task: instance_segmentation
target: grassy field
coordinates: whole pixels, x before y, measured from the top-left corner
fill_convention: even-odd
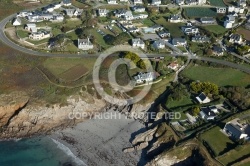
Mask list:
[[[213,6],[225,7],[226,6],[223,1],[224,0],[210,0],[210,4]]]
[[[78,64],[80,65],[77,65],[62,73],[61,73],[59,77],[67,81],[74,81],[80,78],[88,73],[89,71],[85,66]]]
[[[225,165],[233,165],[229,163],[233,162],[238,159],[244,156],[245,155],[249,155],[250,153],[250,144],[246,144],[248,145],[244,145],[239,148],[234,149],[219,157],[217,159]]]
[[[187,69],[182,72],[183,75],[193,80],[207,81],[212,82],[220,86],[225,86],[229,85],[234,86],[243,86],[245,87],[249,85],[250,83],[250,75],[247,74],[242,72],[235,69],[227,68],[216,68],[201,66],[189,66]]]
[[[148,19],[144,19],[142,22],[144,25],[149,26],[149,27],[154,25],[155,23],[151,21],[151,20],[147,18]]]
[[[49,39],[50,38],[46,38],[46,39],[39,40],[35,40],[27,39],[27,41],[36,45],[47,43],[48,43]]]
[[[64,23],[64,26],[71,28],[72,28],[72,29],[77,27],[81,25],[82,23],[82,21],[80,20],[67,20],[65,25]]]
[[[96,43],[105,48],[108,48],[110,46],[106,44],[105,40],[104,40],[102,35],[98,33],[96,29],[91,29],[90,32],[90,34],[94,36],[96,40]]]
[[[220,25],[206,25],[205,28],[206,30],[211,32],[217,35],[224,34],[227,30],[227,29]]]
[[[241,27],[237,29],[237,33],[242,35],[244,39],[245,38],[246,40],[250,40],[250,30],[248,30],[244,28]]]
[[[0,3],[0,20],[1,20],[7,16],[17,12],[18,11],[22,10],[23,8],[13,3],[12,1],[8,0],[1,0]]]
[[[232,141],[225,135],[221,132],[219,127],[216,127],[206,132],[201,135],[201,139],[206,141],[214,151],[217,155],[222,152],[227,148],[230,148],[230,146],[234,145],[234,142]]]
[[[184,8],[184,13],[187,17],[192,18],[208,17],[215,17],[217,16],[217,12],[216,12],[215,8],[211,8],[199,7],[186,7],[188,8]]]
[[[184,36],[183,32],[181,30],[181,26],[185,26],[184,25],[183,23],[172,23],[168,22],[165,18],[161,17],[160,19],[154,21],[156,22],[156,23],[161,25],[165,27],[167,29],[168,29],[171,34],[171,36],[175,37],[179,37]]]
[[[88,71],[92,70],[94,64],[96,60],[96,58],[50,58],[46,60],[43,65],[44,65],[45,68],[49,69],[51,73],[55,75],[56,77],[60,77],[62,74],[63,73],[68,72],[72,69],[76,69],[73,67],[77,66],[82,65],[80,66],[87,68],[83,70],[82,71],[80,74],[78,72],[77,78],[79,75],[83,75]]]
[[[167,107],[171,109],[171,108],[184,106],[189,104],[193,104],[192,99],[191,101],[190,97],[188,97],[184,96],[183,98],[182,96],[182,99],[178,101],[174,100],[176,101],[170,101],[167,105]]]

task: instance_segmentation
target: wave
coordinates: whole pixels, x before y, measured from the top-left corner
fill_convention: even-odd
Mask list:
[[[63,151],[69,156],[74,159],[74,162],[79,166],[87,166],[83,161],[73,154],[71,150],[66,146],[58,141],[52,138],[51,138],[54,143],[58,145],[56,146]]]

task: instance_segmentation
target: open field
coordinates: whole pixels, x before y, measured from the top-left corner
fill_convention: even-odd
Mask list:
[[[210,5],[214,6],[225,7],[226,6],[223,1],[224,0],[210,0]]]
[[[83,75],[88,71],[92,70],[93,66],[95,62],[96,58],[48,58],[43,64],[45,68],[49,69],[50,72],[56,76],[59,77],[63,74],[62,73],[68,72],[69,73],[71,69],[75,70],[76,69],[78,70],[79,68],[78,67],[76,68],[75,66],[80,66],[84,67],[84,70],[79,74],[76,75]]]
[[[244,39],[249,40],[250,40],[250,30],[248,30],[244,28],[241,27],[237,29],[237,33],[242,35]]]
[[[217,35],[224,34],[227,30],[227,29],[220,25],[206,25],[205,28],[206,30],[213,33]]]
[[[250,83],[250,75],[247,74],[235,69],[227,68],[217,68],[202,66],[195,66],[191,65],[181,73],[185,76],[193,80],[207,81],[212,82],[220,86],[243,86],[245,87],[249,85]]]
[[[193,104],[193,103],[190,97],[185,96],[183,97],[182,98],[182,99],[178,101],[177,100],[171,101],[168,102],[167,107],[171,109],[171,108],[185,106],[186,105]]]
[[[181,26],[186,25],[182,23],[172,23],[168,22],[165,18],[161,17],[160,19],[154,21],[158,24],[163,26],[167,29],[168,29],[171,34],[171,36],[175,37],[179,37],[184,36],[183,32],[181,30]]]
[[[43,44],[47,44],[49,40],[49,38],[44,38],[46,39],[38,40],[33,40],[29,39],[25,40],[36,45]]]
[[[156,23],[152,22],[148,17],[147,19],[143,19],[142,22],[144,25],[149,26],[149,27],[154,25]]]
[[[188,18],[193,18],[208,17],[216,17],[217,15],[216,9],[214,8],[197,7],[186,7],[188,8],[184,8],[184,12],[185,16],[190,17]]]
[[[232,165],[232,161],[233,162],[242,157],[246,155],[249,155],[250,153],[250,144],[246,144],[248,145],[242,145],[241,147],[237,148],[234,149],[217,158],[217,159],[225,165]]]
[[[88,73],[90,71],[84,66],[79,64],[60,74],[59,77],[67,81],[74,81],[80,78]]]
[[[204,133],[200,136],[202,140],[205,140],[213,150],[216,155],[220,155],[219,154],[231,149],[233,147],[234,149],[234,142],[232,141],[225,135],[221,132],[219,127],[214,127],[214,128]]]

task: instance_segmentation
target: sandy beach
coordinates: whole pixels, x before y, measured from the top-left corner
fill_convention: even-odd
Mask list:
[[[52,138],[62,143],[71,149],[71,151],[89,166],[136,166],[139,161],[144,161],[141,158],[141,151],[130,153],[124,153],[122,150],[127,147],[131,147],[132,146],[130,142],[137,134],[145,130],[143,124],[133,119],[128,119],[125,115],[115,112],[118,117],[116,120],[115,118],[101,119],[99,118],[86,120],[86,121],[77,125],[77,126],[59,131],[51,135]],[[113,112],[115,111],[107,111],[109,112]]]

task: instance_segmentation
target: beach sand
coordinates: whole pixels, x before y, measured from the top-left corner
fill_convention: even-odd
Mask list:
[[[143,124],[133,119],[127,119],[125,115],[115,112],[118,118],[106,119],[90,119],[83,122],[72,128],[68,128],[57,132],[51,135],[51,139],[52,138],[62,143],[66,146],[70,148],[72,152],[82,160],[89,166],[136,166],[141,159],[141,151],[130,153],[124,153],[122,150],[127,147],[131,147],[132,146],[130,142],[138,133],[145,131]],[[108,113],[113,112],[115,111],[108,111]]]

